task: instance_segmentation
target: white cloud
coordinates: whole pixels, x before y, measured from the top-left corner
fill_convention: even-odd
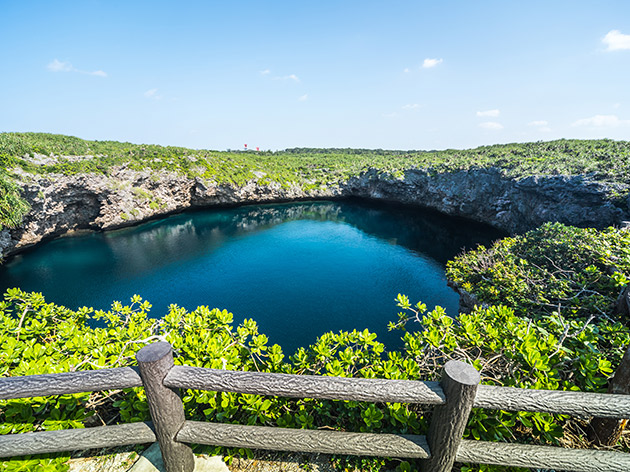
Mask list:
[[[615,103],[611,106],[615,109],[617,109],[621,107],[621,103]]]
[[[595,116],[588,118],[581,119],[574,122],[571,126],[577,127],[584,126],[603,128],[603,127],[610,128],[614,128],[621,127],[630,126],[630,120],[621,120],[618,116],[614,115],[595,115]]]
[[[305,94],[303,95],[298,98],[298,101],[304,101],[308,100],[308,94]]]
[[[432,68],[443,62],[443,59],[431,58],[425,58],[423,62],[422,67],[425,68]]]
[[[291,80],[296,82],[300,82],[300,79],[294,74],[290,74],[290,75],[274,77],[274,80],[280,80],[284,81]]]
[[[414,104],[407,104],[403,106],[402,105],[402,109],[416,109],[420,108],[420,105],[416,103]]]
[[[503,129],[503,125],[497,122],[483,122],[478,125],[478,126],[485,129],[492,130],[499,130]]]
[[[408,68],[406,68],[402,71],[405,73],[409,73],[410,71],[410,69]]]
[[[71,63],[67,62],[60,61],[57,59],[55,59],[47,65],[47,69],[53,72],[74,72],[82,74],[103,77],[107,77],[107,73],[101,70],[91,71],[87,71],[76,69]]]
[[[393,113],[388,113],[381,115],[385,118],[390,119],[397,117],[399,115],[395,112],[391,112]]]
[[[288,75],[280,76],[276,76],[272,77],[272,80],[285,81],[289,81],[300,82],[300,81],[299,77],[295,74],[290,74]],[[267,76],[271,74],[271,70],[270,69],[266,69],[259,72],[261,76]]]
[[[150,89],[145,92],[144,91],[144,96],[148,98],[156,100],[160,100],[162,97],[161,95],[158,95],[158,89],[156,88],[152,88],[154,89]]]
[[[500,110],[496,109],[492,109],[492,110],[481,111],[477,111],[476,114],[477,117],[498,117],[500,114]]]
[[[55,59],[47,65],[48,70],[55,72],[67,72],[75,70],[69,62],[64,62],[57,60],[59,59]]]
[[[527,125],[531,127],[536,127],[538,132],[542,132],[547,133],[552,131],[552,129],[548,126],[548,122],[545,120],[537,120],[527,123]]]
[[[604,37],[602,41],[607,47],[606,51],[625,50],[630,50],[630,35],[624,34],[617,30],[610,30]]]

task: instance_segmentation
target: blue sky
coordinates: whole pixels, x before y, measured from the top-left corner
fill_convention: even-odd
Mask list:
[[[214,149],[249,147],[280,149],[291,147],[351,147],[397,149],[467,148],[487,144],[573,138],[630,139],[630,1],[440,1],[274,1],[62,1],[0,0],[2,58],[0,62],[0,131],[37,131],[67,134],[89,139],[126,141]]]

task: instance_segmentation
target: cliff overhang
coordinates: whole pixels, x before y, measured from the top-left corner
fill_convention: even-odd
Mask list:
[[[44,240],[84,230],[100,231],[127,226],[193,208],[274,202],[353,197],[391,201],[433,209],[445,214],[463,217],[491,225],[508,233],[522,233],[551,220],[576,226],[601,228],[613,225],[623,225],[630,217],[628,196],[630,185],[591,180],[588,176],[534,176],[519,178],[507,176],[499,168],[476,168],[441,173],[428,169],[409,169],[402,175],[395,175],[376,169],[369,169],[361,174],[333,184],[311,188],[296,184],[283,185],[254,178],[241,185],[222,183],[200,177],[189,177],[169,171],[132,170],[120,165],[106,174],[48,175],[22,175],[22,194],[32,208],[18,228],[0,230],[0,256],[10,255]]]

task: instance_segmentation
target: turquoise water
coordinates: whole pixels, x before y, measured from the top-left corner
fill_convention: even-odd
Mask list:
[[[396,319],[395,297],[399,293],[407,294],[413,302],[421,300],[430,307],[439,304],[453,314],[457,313],[458,295],[447,286],[444,271],[445,262],[466,248],[471,248],[501,236],[496,230],[466,221],[420,210],[388,205],[345,201],[341,202],[315,202],[250,206],[185,213],[121,230],[53,240],[9,259],[0,268],[0,290],[13,287],[42,292],[47,300],[73,308],[84,306],[106,309],[116,300],[127,303],[132,295],[139,294],[153,305],[151,316],[163,316],[171,302],[191,310],[200,305],[224,308],[234,313],[236,323],[248,317],[257,320],[260,330],[288,353],[311,343],[324,332],[368,328],[391,348],[400,346],[400,332],[387,333],[387,322]]]

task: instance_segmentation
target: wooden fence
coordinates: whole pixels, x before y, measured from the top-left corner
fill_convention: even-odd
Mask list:
[[[138,369],[130,367],[66,373],[0,378],[0,400],[136,387],[145,387],[152,423],[136,423],[80,429],[37,432],[0,436],[0,457],[7,457],[147,443],[159,441],[167,472],[191,472],[194,467],[194,456],[187,443],[301,452],[422,459],[421,464],[424,471],[450,471],[455,461],[461,462],[589,472],[630,471],[630,454],[602,450],[578,449],[466,440],[461,439],[472,407],[517,411],[547,412],[585,417],[630,418],[630,395],[537,390],[479,385],[480,375],[471,365],[451,360],[445,366],[440,383],[405,380],[348,378],[218,370],[174,365],[171,345],[160,341],[145,347],[137,353]],[[279,428],[190,421],[185,419],[183,405],[177,392],[180,388],[304,398],[428,404],[435,406],[427,435],[378,434]]]

